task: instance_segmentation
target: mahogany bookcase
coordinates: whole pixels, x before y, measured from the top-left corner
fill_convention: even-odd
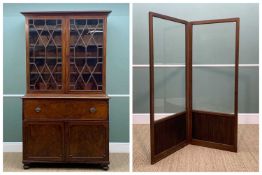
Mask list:
[[[152,12],[149,12],[149,46],[150,68],[150,134],[151,156],[151,164],[155,163],[178,150],[189,144],[197,145],[224,150],[235,152],[237,152],[238,102],[238,81],[239,47],[239,31],[240,19],[238,18],[219,19],[198,21],[188,21],[160,14]],[[192,70],[193,66],[192,61],[194,56],[192,55],[194,27],[202,25],[225,24],[229,24],[229,23],[234,25],[234,38],[233,61],[235,63],[231,65],[233,72],[233,84],[232,95],[234,96],[232,102],[233,103],[232,112],[219,112],[211,110],[195,110],[192,104],[193,92]],[[156,28],[158,26],[155,20],[167,21],[171,23],[181,24],[184,34],[179,36],[183,36],[184,43],[182,43],[183,47],[179,50],[184,49],[184,63],[179,67],[184,67],[184,77],[185,81],[184,92],[184,106],[183,110],[176,112],[169,111],[165,116],[157,120],[156,121],[157,112],[155,111],[156,97],[155,77],[160,73],[156,71],[156,67],[165,67],[165,65],[158,65],[155,61],[160,54],[155,52],[158,48],[155,43],[158,38],[158,31]],[[168,87],[169,91],[175,90],[175,87]],[[171,50],[165,50],[162,52],[167,52]],[[168,69],[173,68],[170,65]],[[177,50],[173,50],[174,53]],[[219,33],[214,34],[219,35]]]
[[[22,115],[23,137],[23,158],[24,170],[33,166],[41,163],[56,164],[99,164],[104,170],[108,170],[109,166],[109,98],[106,94],[106,49],[107,27],[107,18],[111,11],[41,11],[39,12],[21,12],[25,16],[26,56],[26,66],[27,92],[22,98],[23,111]]]

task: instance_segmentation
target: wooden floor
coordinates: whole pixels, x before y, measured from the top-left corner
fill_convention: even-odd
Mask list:
[[[84,165],[79,166],[71,167],[73,166],[68,167],[54,166],[55,165],[49,166],[43,165],[40,167],[35,167],[25,170],[21,167],[23,167],[22,162],[22,154],[20,153],[4,153],[3,156],[3,160],[4,164],[3,169],[4,172],[23,172],[49,172],[53,171],[54,172],[83,172],[92,171],[103,172],[105,171],[96,166],[82,166]],[[129,154],[115,153],[114,154],[110,154],[110,161],[109,170],[107,171],[118,172],[124,172],[129,171]]]
[[[164,159],[153,165],[150,164],[150,146],[149,148],[150,138],[149,125],[134,125],[133,130],[133,171],[191,171],[195,172],[216,171],[258,171],[259,167],[259,129],[258,125],[239,125],[238,130],[238,153],[231,152],[208,148],[203,147],[199,146],[189,145],[176,152]]]

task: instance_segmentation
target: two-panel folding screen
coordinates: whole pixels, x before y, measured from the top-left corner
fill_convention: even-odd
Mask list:
[[[150,73],[150,120],[151,154],[151,163],[155,163],[163,158],[188,144],[192,144],[232,151],[237,152],[237,133],[238,93],[238,64],[239,42],[239,18],[218,19],[214,20],[196,21],[190,22],[168,16],[150,12],[149,17]]]

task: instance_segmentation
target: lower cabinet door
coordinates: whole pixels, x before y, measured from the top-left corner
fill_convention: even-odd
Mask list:
[[[37,161],[37,162],[41,161],[45,162],[52,161],[63,161],[64,143],[64,123],[62,122],[42,122],[44,121],[38,122],[31,122],[26,121],[28,122],[24,122],[23,131],[23,157],[24,161]]]
[[[109,161],[109,153],[108,122],[97,122],[93,121],[87,122],[71,121],[73,122],[69,122],[66,124],[67,140],[67,161],[68,161],[90,162],[95,163],[95,161],[100,162],[104,162]]]

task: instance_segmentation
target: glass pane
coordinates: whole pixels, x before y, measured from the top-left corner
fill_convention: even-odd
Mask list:
[[[259,71],[258,67],[240,67],[239,70],[239,103],[238,108],[239,106],[239,112],[242,113],[248,112],[251,113],[258,112],[258,104],[259,98],[257,94],[258,94],[259,90]],[[145,98],[150,95],[149,94],[149,88],[148,84],[149,80],[149,69],[147,68],[133,68],[133,113],[149,113],[149,98]],[[198,99],[195,95],[195,100]],[[200,68],[203,69],[204,71],[204,68]]]
[[[71,19],[70,22],[70,84],[69,86],[70,90],[74,90],[97,91],[102,91],[103,86],[102,81],[103,77],[102,72],[103,56],[102,52],[103,48],[103,20],[99,19]]]
[[[209,68],[205,67],[199,68],[201,67],[194,67],[193,70],[193,110],[197,110],[217,112],[226,113],[233,113],[234,111],[234,68],[230,67],[225,68],[221,67],[213,67]]]
[[[153,18],[154,42],[154,66],[155,64],[154,73],[154,104],[155,120],[156,120],[181,112],[185,111],[185,25],[171,21],[161,19],[157,18]],[[184,65],[181,67],[164,67],[169,65],[167,64],[179,64]],[[161,67],[157,67],[160,63]]]
[[[185,25],[171,21],[165,20],[158,18],[153,18],[154,44],[154,63],[157,64],[180,64],[184,65],[185,63]]]
[[[230,23],[207,24],[203,25],[194,25],[193,28],[193,64],[234,64],[235,62],[235,23]]]
[[[215,112],[228,113],[234,113],[234,95],[235,73],[234,75],[235,67],[234,68],[235,60],[235,23],[231,23],[219,23],[215,24],[195,25],[193,27],[193,69],[193,110],[198,110]],[[198,64],[214,64],[213,67],[202,67]],[[231,64],[231,67],[224,67],[223,64]],[[222,64],[219,68],[216,64]]]
[[[58,90],[62,89],[62,56],[61,33],[62,35],[61,29],[61,25],[62,21],[59,19],[29,19],[29,51],[30,81],[30,90]]]
[[[154,74],[154,85],[155,97],[154,101],[155,119],[159,119],[166,116],[185,111],[185,69],[183,68],[155,68]]]

